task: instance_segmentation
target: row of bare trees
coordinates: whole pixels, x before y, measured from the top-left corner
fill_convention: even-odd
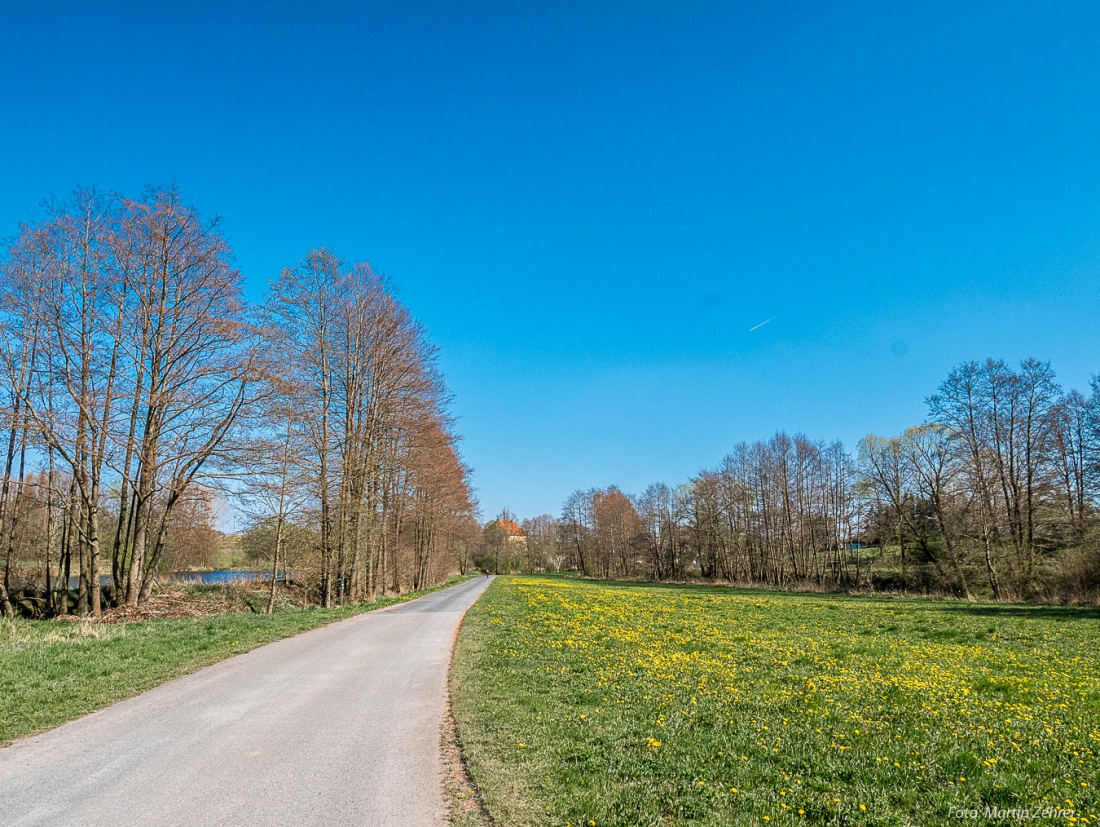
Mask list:
[[[930,422],[891,439],[869,437],[861,442],[859,456],[867,493],[875,507],[873,529],[880,543],[889,543],[916,556],[915,562],[934,568],[939,581],[968,599],[977,589],[995,598],[1023,599],[1088,592],[1100,584],[1100,525],[1097,508],[1100,497],[1100,382],[1093,380],[1090,397],[1060,388],[1050,365],[1029,358],[1015,371],[1001,361],[969,362],[955,369],[929,400]]]
[[[261,307],[250,307],[242,297],[243,282],[217,220],[206,220],[173,189],[150,188],[138,199],[82,189],[66,200],[49,202],[42,219],[22,225],[0,260],[0,418],[4,447],[0,494],[0,612],[14,612],[14,589],[38,613],[98,614],[106,604],[146,602],[174,544],[212,490],[240,500],[258,521],[273,519],[278,527],[269,557],[273,568],[288,567],[281,540],[290,525],[304,529],[314,540],[295,562],[294,576],[311,584],[322,605],[435,582],[451,570],[456,550],[476,529],[471,491],[446,411],[447,395],[423,330],[368,264],[347,266],[326,250],[313,251],[282,275]]]
[[[446,407],[449,399],[423,328],[394,296],[384,279],[366,264],[347,265],[325,249],[311,251],[297,266],[284,270],[266,307],[265,327],[271,342],[267,350],[280,352],[284,367],[271,384],[272,403],[266,423],[269,446],[249,495],[254,502],[266,500],[276,522],[272,564],[278,567],[287,525],[296,522],[311,526],[316,537],[315,571],[321,605],[363,600],[381,592],[420,588],[439,581],[461,564],[479,535],[468,472],[460,461]]]
[[[615,487],[574,492],[565,502],[560,520],[552,520],[562,566],[602,577],[649,577],[662,580],[692,576],[782,587],[800,583],[859,582],[862,560],[851,540],[858,530],[862,504],[855,495],[851,460],[838,443],[827,445],[780,433],[766,442],[738,445],[717,469],[703,471],[695,479],[673,488],[660,483],[649,486],[641,495],[629,497]]]
[[[718,466],[673,489],[660,483],[631,498],[615,488],[575,491],[565,502],[560,519],[545,516],[523,522],[527,543],[510,564],[529,570],[579,570],[598,577],[673,579],[698,577],[781,588],[881,588],[999,599],[1081,599],[1096,595],[1100,580],[1100,385],[1094,380],[1090,397],[1060,388],[1049,365],[1028,359],[1016,370],[993,359],[963,365],[952,371],[929,401],[929,421],[893,438],[866,436],[852,457],[839,442],[825,443],[779,433],[769,440],[738,445]]]

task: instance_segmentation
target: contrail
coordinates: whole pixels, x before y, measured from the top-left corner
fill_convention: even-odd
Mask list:
[[[750,328],[748,332],[752,332],[756,330],[774,320],[778,316],[774,316]]]

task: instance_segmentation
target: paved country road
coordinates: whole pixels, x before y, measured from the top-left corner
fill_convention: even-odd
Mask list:
[[[452,644],[463,613],[485,590],[489,578],[478,578],[397,606],[364,614],[256,649],[0,750],[0,825],[147,827],[184,825],[332,825],[415,827],[446,824],[440,737]]]

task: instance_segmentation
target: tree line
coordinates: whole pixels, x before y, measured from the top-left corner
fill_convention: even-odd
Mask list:
[[[396,297],[388,281],[365,263],[348,264],[326,249],[315,249],[281,272],[260,304],[249,305],[219,219],[205,219],[172,188],[149,188],[136,199],[90,189],[47,203],[42,218],[21,225],[0,258],[0,425],[4,447],[0,495],[0,611],[10,616],[17,608],[36,614],[98,614],[109,605],[147,603],[161,570],[210,518],[214,495],[231,499],[253,519],[250,551],[268,561],[274,575],[287,571],[322,606],[440,582],[477,538],[476,508],[447,407],[449,398],[426,332]]]
[[[500,521],[493,521],[484,533],[482,556],[505,549],[504,566],[520,570],[578,571],[597,577],[673,580],[693,577],[774,588],[872,589],[1002,600],[1096,600],[1100,590],[1100,380],[1093,378],[1089,395],[1061,388],[1050,365],[1030,358],[1015,369],[998,359],[958,365],[928,400],[928,420],[894,437],[867,436],[851,453],[842,445],[779,432],[769,440],[738,444],[720,463],[673,488],[659,483],[632,497],[615,488],[578,490],[568,497],[558,518],[545,515],[522,522],[522,541],[500,545]]]

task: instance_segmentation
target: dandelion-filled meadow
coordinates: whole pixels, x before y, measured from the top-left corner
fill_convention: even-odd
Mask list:
[[[986,817],[985,809],[1021,809],[1038,816],[1032,823],[1096,824],[1100,748],[1100,621],[1095,611],[590,582],[550,577],[499,578],[466,617],[451,682],[455,713],[468,760],[490,810],[504,824],[622,827],[646,825],[961,824],[958,811],[977,809],[981,823],[1016,822],[1019,814]]]

